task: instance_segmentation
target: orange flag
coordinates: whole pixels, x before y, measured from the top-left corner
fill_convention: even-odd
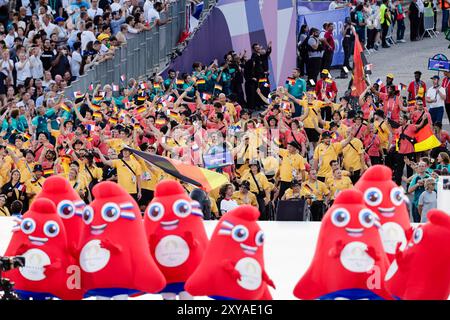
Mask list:
[[[359,97],[366,88],[365,76],[364,67],[364,63],[362,57],[363,53],[363,49],[359,39],[358,35],[356,35],[354,49],[354,61],[353,76],[352,91],[352,95]]]

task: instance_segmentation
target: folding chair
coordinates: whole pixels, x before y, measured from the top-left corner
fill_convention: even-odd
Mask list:
[[[434,30],[434,13],[432,9],[433,8],[425,8],[424,11],[424,32],[421,37],[422,40],[427,33],[430,37],[430,38],[437,37],[437,35],[435,31]]]
[[[391,22],[391,24],[388,29],[388,31],[386,37],[386,42],[388,43],[392,43],[390,44],[394,45],[398,43],[393,39],[393,34],[394,26]]]

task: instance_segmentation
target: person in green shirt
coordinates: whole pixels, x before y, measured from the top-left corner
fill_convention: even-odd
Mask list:
[[[388,1],[390,0],[383,0],[383,2],[381,6],[380,7],[380,22],[382,29],[382,47],[384,48],[388,48],[391,46],[387,44],[386,39],[391,22],[391,17],[390,12],[388,8]]]
[[[292,74],[292,78],[287,80],[285,87],[288,91],[288,93],[295,97],[297,99],[302,99],[306,91],[306,81],[300,77],[301,71],[299,68],[295,68]],[[293,116],[296,117],[300,116],[302,113],[302,107],[294,102],[295,108],[295,112]]]

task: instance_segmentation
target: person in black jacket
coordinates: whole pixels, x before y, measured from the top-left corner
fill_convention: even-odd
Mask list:
[[[271,53],[271,42],[269,42],[267,50],[264,50],[260,45],[256,43],[252,45],[253,52],[250,60],[247,61],[245,65],[244,76],[246,80],[245,88],[246,92],[247,102],[247,107],[250,109],[256,109],[264,104],[257,94],[256,91],[258,87],[258,81],[264,78],[268,78],[268,71],[269,67],[268,59]]]
[[[413,41],[417,41],[419,36],[419,26],[420,18],[419,9],[417,4],[417,0],[412,0],[409,7],[410,30],[410,40]]]

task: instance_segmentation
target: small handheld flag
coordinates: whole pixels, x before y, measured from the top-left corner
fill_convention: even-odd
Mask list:
[[[113,83],[112,86],[113,91],[118,92],[119,90],[119,86]]]
[[[197,85],[205,84],[206,83],[205,79],[198,79],[196,82]]]
[[[70,112],[70,110],[71,110],[69,106],[67,106],[63,101],[60,105],[61,109],[65,110],[66,112]]]
[[[380,87],[383,83],[381,79],[377,79],[375,83],[379,85]]]
[[[288,77],[286,81],[286,84],[288,84],[292,86],[295,85],[296,81],[294,78]]]
[[[202,100],[203,100],[207,101],[211,99],[212,95],[211,95],[207,93],[202,93]]]
[[[214,89],[217,90],[222,91],[223,87],[221,85],[217,84],[215,84]]]
[[[91,91],[94,89],[93,84],[92,82],[91,82],[88,88],[90,92]]]
[[[185,83],[184,80],[180,79],[177,79],[176,82],[177,85],[183,85]]]
[[[77,91],[72,94],[74,94],[74,98],[79,99],[79,98],[83,98],[84,96],[82,92],[81,91]]]

